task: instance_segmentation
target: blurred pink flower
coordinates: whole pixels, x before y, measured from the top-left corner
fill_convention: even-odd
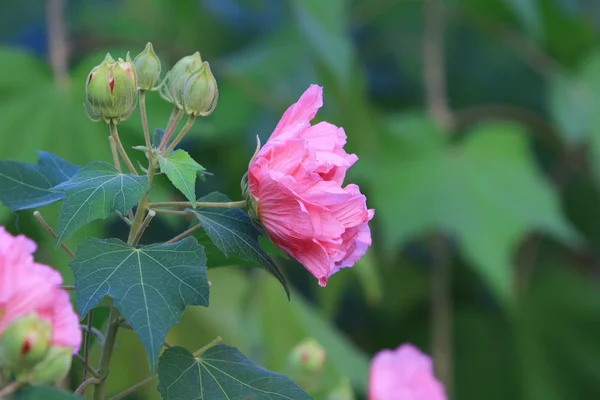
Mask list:
[[[37,246],[33,241],[22,235],[14,237],[0,225],[0,336],[12,321],[31,312],[35,312],[40,317],[50,322],[53,331],[52,338],[52,345],[72,347],[74,353],[78,352],[81,344],[81,330],[78,316],[74,311],[68,293],[59,287],[63,283],[62,275],[48,266],[36,263],[32,255],[36,250]]]
[[[310,122],[322,106],[323,87],[311,85],[295,104],[286,111],[266,144],[255,156],[249,167],[248,177],[250,192],[257,202],[256,213],[274,243],[299,261],[318,279],[321,286],[326,286],[329,277],[344,267],[351,267],[364,255],[371,243],[371,236],[368,222],[373,218],[374,210],[367,209],[365,196],[361,194],[358,186],[352,184],[342,188],[346,172],[359,158],[353,154],[347,154],[345,150],[346,135],[343,129],[324,121],[312,126]]]
[[[372,361],[370,371],[369,400],[447,400],[443,385],[437,380],[434,374],[432,359],[411,344],[400,345],[396,350],[384,350],[379,352]]]

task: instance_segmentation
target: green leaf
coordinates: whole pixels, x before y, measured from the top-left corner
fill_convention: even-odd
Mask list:
[[[283,286],[289,299],[289,288],[282,272],[268,254],[261,248],[258,240],[260,233],[252,223],[250,217],[240,209],[233,209],[210,207],[199,207],[195,210],[188,210],[195,214],[213,243],[228,257],[236,257],[257,264],[275,276]],[[204,202],[227,202],[231,201],[226,195],[214,192],[198,200]]]
[[[198,305],[209,306],[209,287],[206,275],[206,257],[203,249],[194,238],[189,237],[176,243],[152,245],[137,249],[117,239],[89,239],[78,247],[75,258],[70,264],[74,273],[79,313],[83,317],[108,294],[113,300],[115,305],[140,338],[148,353],[151,368],[154,369],[165,338],[172,325],[177,324],[186,305]]]
[[[49,400],[81,400],[81,397],[75,395],[58,389],[46,386],[31,386],[19,391],[15,397],[19,400],[36,400],[40,399]]]
[[[341,82],[347,83],[350,79],[352,65],[353,49],[349,34],[348,17],[348,0],[330,0],[326,1],[314,0],[294,0],[293,4],[296,18],[300,27],[318,54],[335,74],[339,77]]]
[[[443,133],[435,130],[425,119],[418,130],[409,132],[401,127],[376,160],[365,160],[371,176],[377,176],[370,199],[380,214],[387,217],[380,220],[383,231],[384,244],[390,249],[395,245],[434,230],[443,230],[458,237],[463,251],[474,267],[485,279],[501,300],[509,300],[513,278],[513,252],[526,233],[532,230],[540,230],[571,244],[578,243],[579,236],[562,215],[560,202],[554,191],[540,174],[529,154],[526,133],[520,126],[508,123],[489,123],[473,129],[462,142],[455,144],[449,142]],[[421,134],[422,139],[415,141],[411,138]]]
[[[164,400],[230,400],[234,399],[273,400],[281,399],[292,400],[313,399],[287,377],[269,371],[255,364],[235,348],[220,344],[210,348],[197,358],[183,347],[173,347],[166,350],[160,359],[159,368],[159,384],[158,389]]]
[[[161,172],[165,173],[174,186],[191,202],[195,209],[196,203],[195,184],[197,175],[205,171],[203,167],[190,157],[190,156],[185,150],[176,150],[165,157],[160,155],[158,157]]]
[[[44,152],[39,152],[40,159],[37,164],[9,161],[0,161],[0,201],[15,211],[20,210],[41,207],[63,199],[64,193],[51,189],[57,185],[68,180],[78,171],[79,167],[71,164],[52,154]]]
[[[125,214],[137,204],[148,189],[148,177],[121,173],[112,165],[102,162],[94,162],[84,167],[69,180],[58,185],[52,189],[66,192],[65,198],[59,218],[57,232],[58,236],[56,241],[57,245],[81,227],[94,220],[108,217],[112,212],[117,210]]]

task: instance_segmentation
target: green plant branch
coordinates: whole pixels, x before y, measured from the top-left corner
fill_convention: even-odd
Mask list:
[[[85,392],[85,391],[89,386],[97,384],[101,382],[101,380],[97,378],[93,377],[90,378],[86,379],[85,379],[79,387],[75,390],[74,394],[81,396],[83,396]]]
[[[149,152],[151,151],[152,147],[149,130],[148,123],[146,108],[146,90],[140,90],[139,97],[140,112],[141,116],[146,146]],[[147,153],[149,160],[151,157],[150,153]]]
[[[94,383],[96,385],[94,393],[94,400],[105,400],[107,378],[109,373],[110,363],[114,349],[119,326],[119,320],[120,316],[118,311],[115,306],[111,302],[109,322],[107,330],[105,343],[101,353],[99,373],[100,377],[98,382]]]
[[[76,290],[75,286],[71,285],[61,285],[61,289],[69,291],[74,291]]]
[[[183,138],[186,135],[193,125],[195,121],[195,117],[194,115],[190,115],[187,122],[186,123],[177,136],[173,141],[166,149],[163,153],[164,154],[169,154]]]
[[[179,241],[191,235],[196,231],[203,227],[202,226],[201,224],[197,224],[176,236],[164,243],[169,244],[174,243]]]
[[[227,208],[233,209],[236,208],[246,208],[246,200],[239,200],[241,201],[229,202],[196,202],[196,206],[199,207]],[[175,207],[192,208],[193,206],[191,202],[181,201],[168,201],[166,202],[153,202],[148,204],[149,207],[153,209],[156,207]],[[161,211],[167,211],[166,209]]]
[[[151,209],[157,213],[168,214],[185,216],[183,215],[188,215],[191,213],[187,211],[184,211],[170,210],[157,208],[153,208]]]
[[[156,214],[157,213],[153,210],[149,210],[141,225],[132,241],[131,245],[135,247],[139,242],[144,232]]]
[[[84,365],[89,365],[89,348],[92,330],[93,314],[93,310],[88,311],[88,318],[87,327],[84,340]],[[87,377],[88,369],[84,368],[82,380],[82,384],[86,381]]]
[[[56,233],[52,228],[45,220],[41,215],[40,211],[35,211],[33,214],[34,216],[46,231],[55,239],[59,236]],[[63,242],[61,242],[60,247],[72,258],[76,257],[75,256],[74,252],[70,249],[68,245]]]
[[[109,125],[111,136],[113,139],[121,156],[127,165],[130,172],[135,175],[139,175],[133,164],[129,158],[123,145],[119,137],[118,132],[117,125],[111,122]]]
[[[115,141],[113,137],[111,136],[108,137],[112,154],[114,164],[116,169],[120,172],[122,172],[117,146]]]
[[[131,228],[128,240],[128,244],[133,245],[135,239],[143,225],[145,215],[148,208],[148,199],[150,191],[152,187],[153,180],[156,172],[156,166],[154,161],[155,160],[151,158],[149,162],[149,166],[147,174],[148,178],[149,186],[148,190],[139,202]]]
[[[223,339],[219,336],[218,337],[214,339],[214,340],[197,350],[193,353],[194,357],[198,357],[202,355],[205,351],[214,346],[218,344],[222,343]]]
[[[84,363],[84,359],[81,355],[77,354],[73,357],[82,363],[84,367],[92,376],[96,378],[100,378],[100,375],[97,370],[96,370],[89,365],[87,365]]]
[[[168,143],[176,128],[180,121],[183,116],[183,112],[176,107],[174,107],[172,112],[161,142],[158,148],[158,152],[163,152]]]
[[[156,375],[147,378],[135,384],[129,388],[110,398],[109,400],[117,400],[122,398],[133,392],[139,388],[145,385],[158,377],[157,373]]]

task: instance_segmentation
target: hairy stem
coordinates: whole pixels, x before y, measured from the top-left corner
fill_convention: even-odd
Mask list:
[[[150,152],[152,148],[151,140],[149,131],[147,115],[146,108],[146,90],[141,90],[139,94],[139,99],[140,111],[142,122],[146,146]],[[152,158],[150,154],[148,154],[148,158]]]
[[[99,382],[95,383],[96,387],[94,393],[94,400],[105,400],[107,379],[110,367],[110,363],[114,349],[119,326],[119,320],[120,316],[118,310],[111,304],[109,323],[105,337],[106,338],[100,359],[100,368],[99,370],[100,378]]]
[[[230,202],[196,202],[196,206],[199,207],[227,208],[233,209],[234,208],[242,208],[246,207],[246,203],[245,199],[240,201]],[[194,206],[190,202],[182,201],[168,201],[166,202],[156,202],[150,203],[147,205],[151,208],[160,207],[177,207],[190,208]]]
[[[195,121],[195,117],[194,115],[190,115],[187,122],[186,123],[180,132],[170,145],[168,146],[164,152],[164,154],[169,154],[179,143],[192,127]]]
[[[111,122],[109,125],[110,129],[111,136],[114,140],[121,156],[127,165],[130,172],[135,175],[139,175],[133,164],[129,158],[123,145],[119,137],[118,132],[117,125]]]
[[[122,398],[132,393],[136,390],[150,382],[158,377],[158,375],[154,375],[154,376],[149,377],[135,384],[129,388],[114,396],[109,399],[110,400],[117,400]]]

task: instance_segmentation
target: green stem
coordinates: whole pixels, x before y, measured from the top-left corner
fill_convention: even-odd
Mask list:
[[[109,323],[105,339],[106,337],[100,360],[100,366],[99,373],[101,377],[98,383],[96,383],[96,387],[94,393],[94,400],[105,400],[107,379],[109,372],[110,363],[115,345],[119,324],[119,318],[120,316],[118,310],[111,304]]]
[[[200,224],[198,224],[190,228],[176,236],[164,243],[169,244],[174,243],[179,241],[191,235],[196,231],[200,229],[203,226]]]
[[[183,116],[183,112],[176,107],[174,107],[168,123],[166,128],[164,134],[163,138],[158,149],[159,153],[163,151],[167,145],[176,128],[180,121]]]
[[[207,350],[212,347],[218,344],[222,343],[222,338],[219,336],[212,341],[199,349],[192,354],[196,357],[198,357],[201,355]]]
[[[82,385],[87,379],[88,370],[89,364],[89,347],[91,338],[93,318],[93,310],[89,310],[88,315],[87,328],[85,333],[84,348],[84,365],[85,367],[83,372]]]
[[[150,153],[152,147],[150,135],[149,131],[147,115],[146,108],[146,103],[145,99],[146,91],[144,90],[140,90],[139,97],[140,112],[141,116],[146,145]],[[148,154],[148,158],[152,158],[150,154]]]
[[[135,247],[139,242],[139,241],[145,230],[148,226],[156,214],[156,212],[152,210],[149,210],[148,213],[143,221],[134,238],[131,244],[131,245]]]
[[[148,208],[148,199],[150,191],[152,187],[152,183],[156,172],[156,167],[154,162],[151,157],[149,164],[148,173],[147,173],[149,185],[149,189],[139,202],[133,222],[131,227],[129,236],[128,240],[128,244],[133,245],[133,244],[137,237],[141,228],[143,227],[143,223],[146,212]],[[141,237],[141,233],[139,236]]]
[[[145,385],[158,377],[158,375],[154,375],[143,380],[134,385],[118,394],[110,398],[109,400],[117,400],[122,398],[134,392],[139,388]]]
[[[163,153],[164,154],[169,154],[183,138],[186,135],[193,125],[195,121],[195,117],[194,115],[190,115],[187,122],[178,135],[169,146]]]
[[[196,206],[199,207],[228,208],[242,208],[246,207],[246,203],[245,199],[240,201],[230,202],[196,202]],[[192,202],[178,201],[167,202],[157,202],[149,203],[148,207],[152,208],[159,207],[184,207],[189,208],[194,206],[190,203]]]
[[[153,208],[151,209],[157,213],[167,214],[180,215],[188,215],[188,211],[184,211],[170,210]]]
[[[139,175],[130,159],[129,158],[123,145],[120,139],[118,134],[117,125],[111,122],[109,125],[111,136],[115,142],[121,156],[127,165],[131,173],[135,175]]]

